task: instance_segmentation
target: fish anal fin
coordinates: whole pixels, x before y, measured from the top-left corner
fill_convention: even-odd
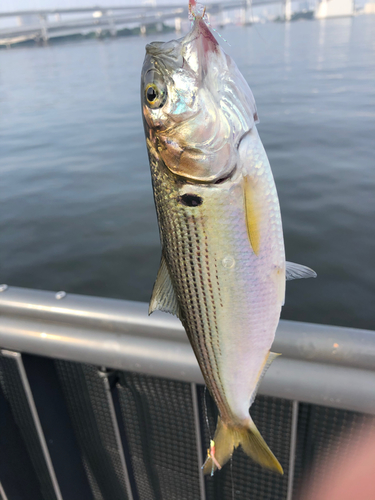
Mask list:
[[[167,266],[164,256],[162,256],[160,266],[154,286],[149,306],[149,315],[156,310],[160,310],[175,315],[179,318],[179,307],[176,295],[172,283]]]
[[[255,191],[254,184],[249,175],[245,175],[243,178],[244,180],[244,191],[245,209],[247,230],[250,243],[253,250],[256,255],[258,255],[260,247],[260,205],[257,198],[258,198]]]
[[[317,276],[316,272],[309,268],[305,266],[287,261],[286,264],[286,280],[300,279],[307,278],[316,278]]]
[[[215,433],[214,440],[214,458],[212,454],[212,447],[208,452],[208,456],[203,466],[203,470],[204,474],[213,474],[220,464],[220,468],[227,462],[232,455],[235,448],[241,446],[245,453],[257,463],[264,467],[279,473],[283,475],[283,470],[277,459],[269,448],[259,432],[251,418],[250,417],[247,425],[239,426],[233,426],[224,424],[219,416]]]
[[[255,388],[252,393],[249,406],[251,406],[254,401],[261,382],[265,375],[268,369],[274,360],[281,355],[280,353],[276,353],[269,351],[267,355],[264,360],[263,364],[260,370],[258,379]]]

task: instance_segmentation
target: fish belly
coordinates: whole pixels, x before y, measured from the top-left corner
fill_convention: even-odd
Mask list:
[[[246,217],[244,171],[238,171],[234,179],[221,184],[211,186],[184,183],[170,173],[162,163],[155,158],[150,157],[155,201],[157,210],[163,252],[180,308],[180,317],[196,355],[206,383],[219,409],[223,422],[240,425],[249,419],[249,407],[251,398],[274,338],[282,304],[281,281],[285,280],[285,267],[279,206],[275,189],[267,158],[264,153],[264,175],[258,175],[254,188],[263,202],[257,211],[258,237],[257,254],[252,247]],[[185,206],[180,199],[185,193],[198,196],[203,200],[200,206]],[[258,168],[249,164],[246,174],[252,177],[252,169]]]

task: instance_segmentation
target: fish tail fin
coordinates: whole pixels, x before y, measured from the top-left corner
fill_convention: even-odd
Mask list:
[[[283,470],[277,459],[269,448],[252,420],[250,418],[247,426],[232,426],[224,424],[219,416],[214,438],[211,442],[206,461],[202,467],[204,474],[209,474],[213,475],[214,471],[221,468],[229,459],[232,455],[235,448],[241,446],[245,453],[262,466],[278,473],[283,474]]]
[[[225,425],[219,415],[214,438],[210,443],[210,447],[207,451],[207,457],[202,467],[204,474],[209,474],[213,475],[214,471],[221,468],[229,459],[232,455],[233,451],[236,446],[236,434],[235,429]]]
[[[251,418],[249,428],[245,428],[242,432],[243,437],[240,442],[244,452],[256,462],[262,466],[280,474],[284,473],[281,465],[273,453],[268,446]]]

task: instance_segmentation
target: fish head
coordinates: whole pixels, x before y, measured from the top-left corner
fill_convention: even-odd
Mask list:
[[[154,42],[146,46],[146,55],[143,66],[141,80],[141,96],[145,129],[148,145],[156,156],[161,159],[171,172],[190,181],[212,183],[227,177],[233,172],[236,166],[239,146],[241,139],[254,125],[257,120],[257,112],[253,95],[244,78],[231,58],[223,51],[202,17],[196,17],[189,33],[181,39],[168,42]]]

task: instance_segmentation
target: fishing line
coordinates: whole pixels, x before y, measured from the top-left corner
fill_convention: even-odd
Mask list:
[[[256,31],[258,35],[262,40],[265,44],[269,46],[269,44],[267,40],[261,35],[256,26],[254,26]],[[254,18],[254,16],[252,3],[251,1],[250,8],[250,14],[251,18],[250,19],[250,23]],[[256,23],[252,23],[253,26]]]
[[[235,498],[234,489],[233,470],[233,455],[231,455],[230,460],[230,466],[231,476],[232,494],[232,500],[236,499]]]
[[[206,11],[206,7],[199,3],[189,0],[189,13],[188,17],[192,25],[198,14],[205,22],[210,28],[213,31],[226,43],[231,47],[231,45],[228,40],[223,37],[211,24],[208,18]],[[252,22],[252,26],[255,30],[258,36],[268,48],[272,48],[281,55],[283,55],[282,51],[277,47],[272,47],[268,40],[262,36],[254,22]],[[254,15],[252,1],[250,4],[250,22],[254,19]],[[193,12],[193,7],[195,8]]]
[[[212,437],[209,420],[208,416],[207,405],[207,399],[206,401],[207,395],[207,388],[208,387],[204,386],[204,410],[205,418],[209,436],[210,441],[211,443]]]
[[[226,43],[230,46],[231,46],[229,42],[212,26],[208,18],[208,14],[206,12],[206,6],[205,8],[202,4],[196,3],[195,5],[196,9],[194,12],[192,3],[189,2],[189,19],[193,22],[196,18],[198,14],[206,24],[213,31]]]
[[[255,30],[260,39],[269,47],[267,48],[271,48],[271,46],[267,39],[264,38],[261,34],[257,28],[256,23],[252,23],[252,25],[250,26],[254,27]],[[250,11],[251,19],[249,20],[253,20],[254,19],[253,6],[251,1],[250,7]],[[282,51],[277,48],[278,47],[274,47],[272,48],[281,55],[283,55]]]
[[[205,19],[205,23],[209,26],[211,30],[215,32],[221,39],[231,47],[231,44],[223,37],[222,36],[217,30],[213,27],[212,26],[208,19],[209,18]]]

